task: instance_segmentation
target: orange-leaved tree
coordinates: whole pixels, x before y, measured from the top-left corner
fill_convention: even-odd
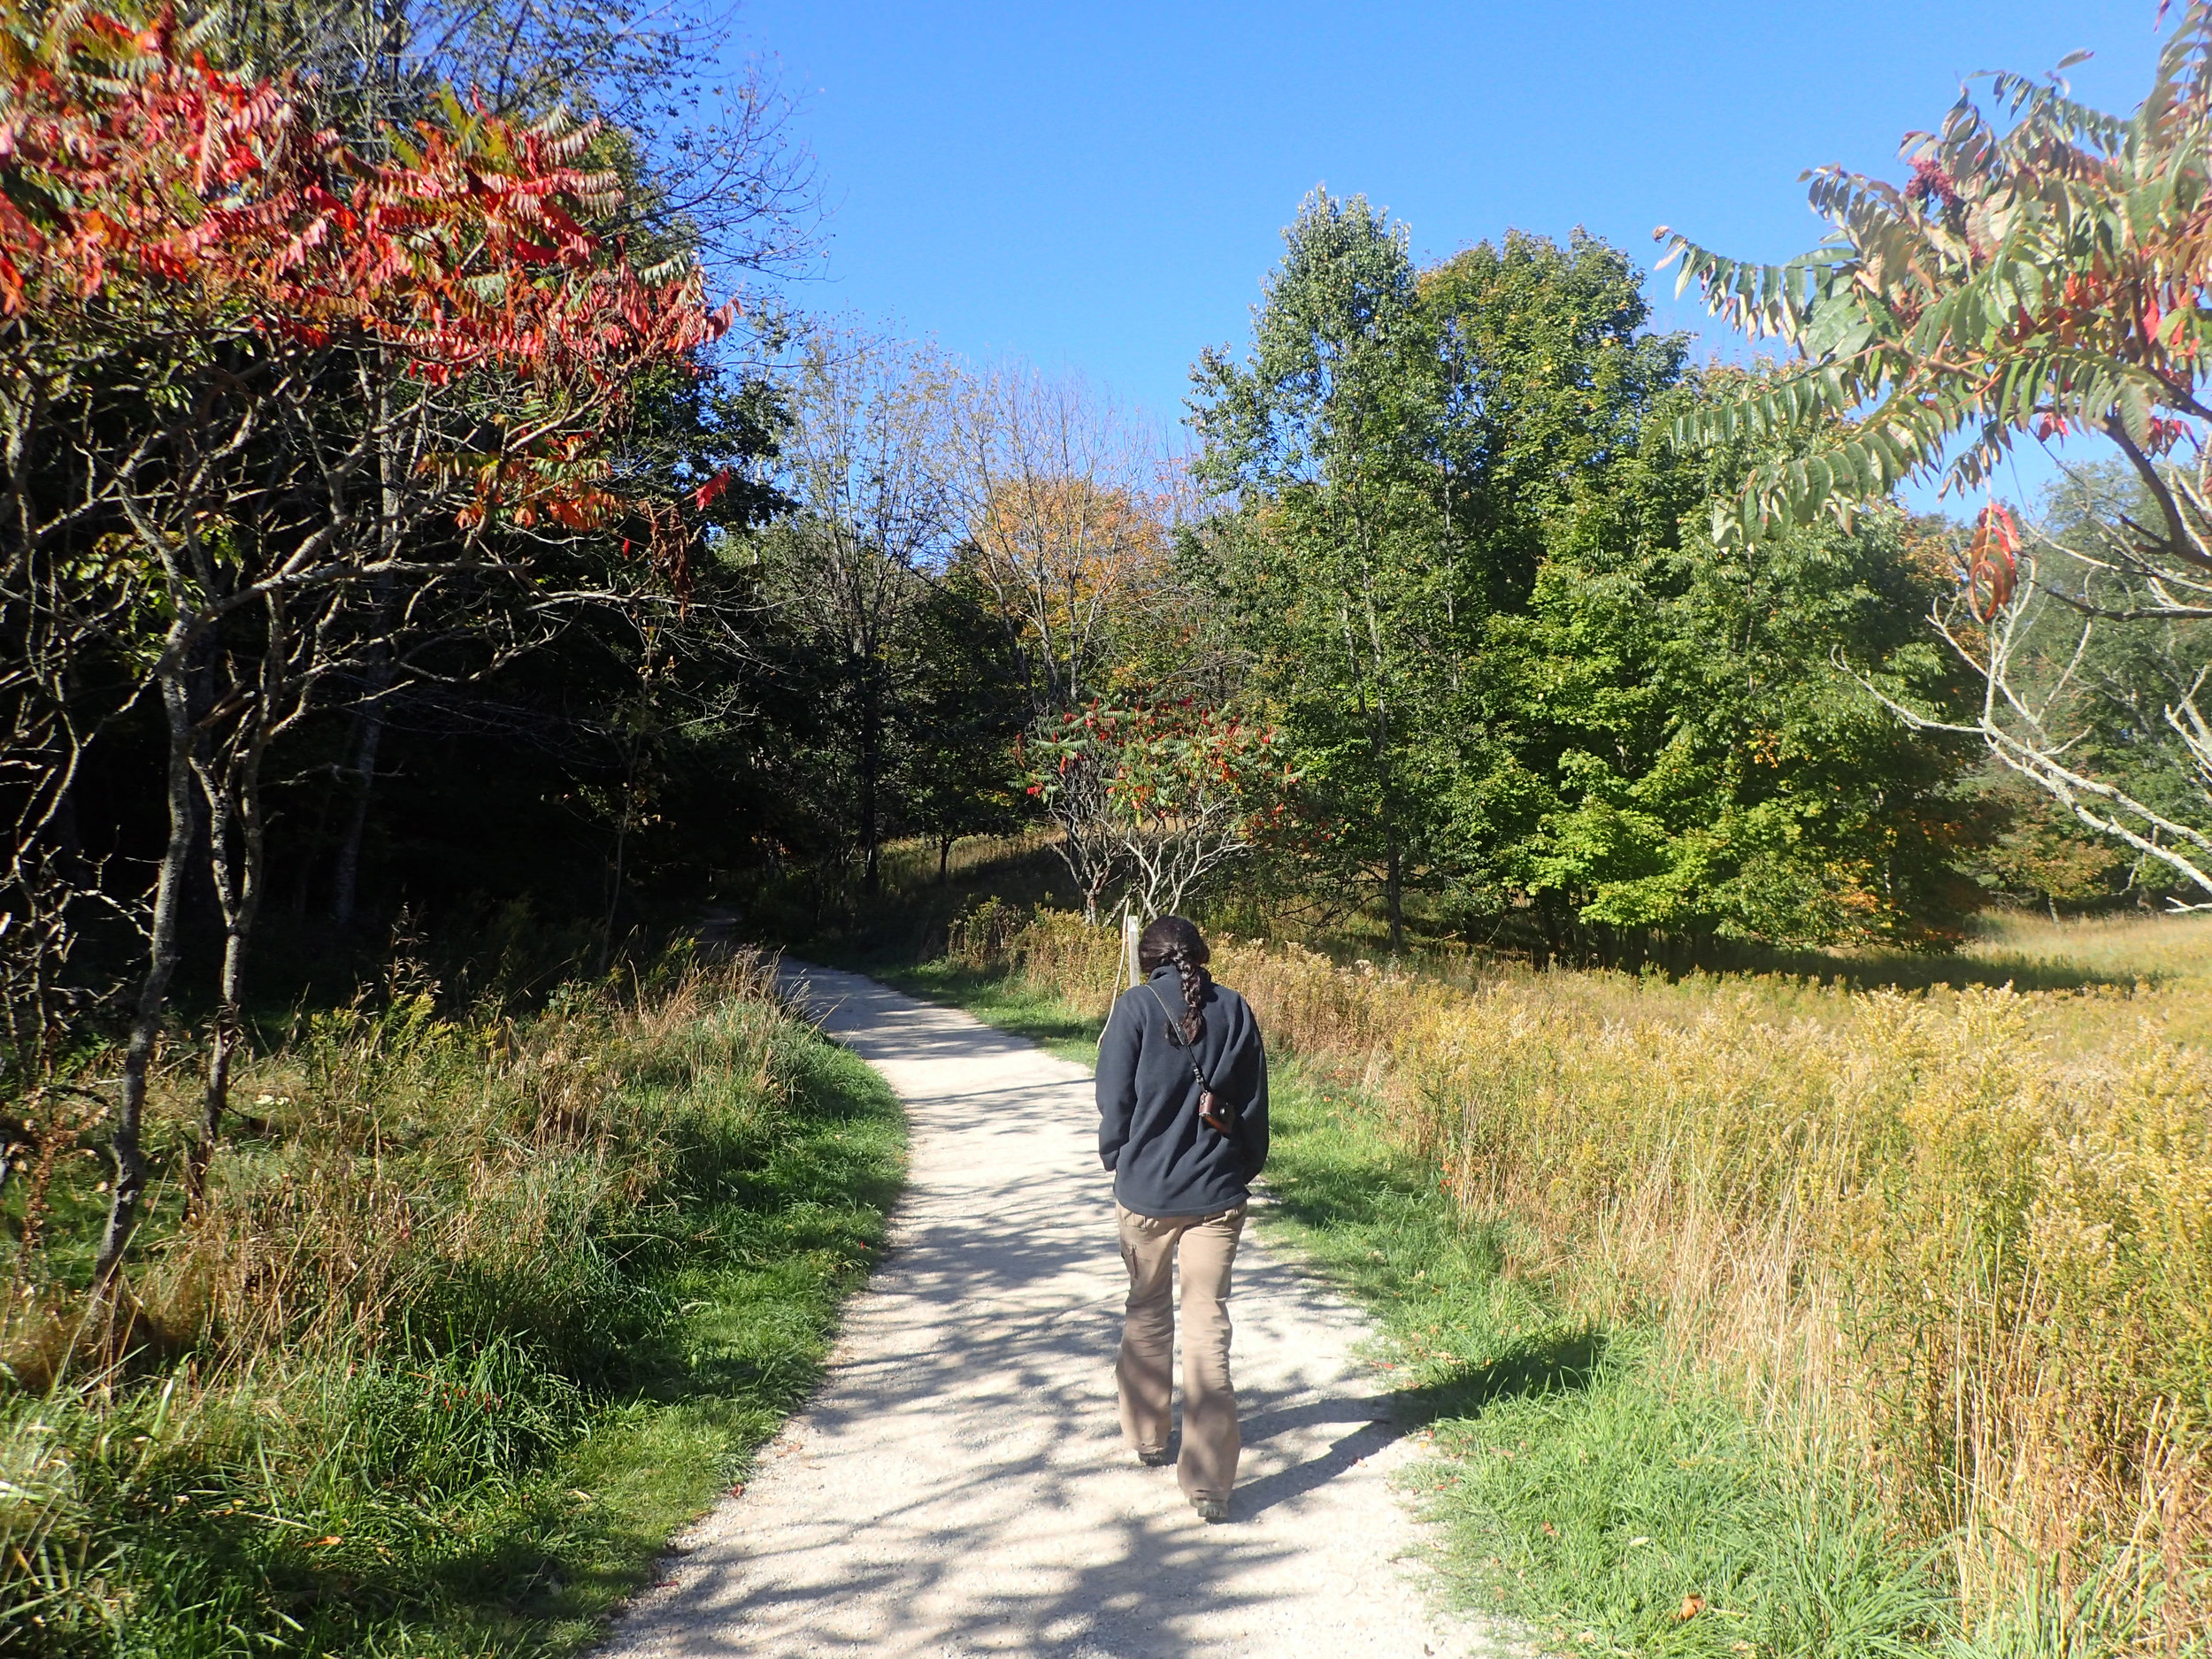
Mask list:
[[[1008,368],[970,386],[957,434],[966,547],[964,563],[990,601],[1027,675],[1033,721],[1049,722],[1104,691],[1117,641],[1160,577],[1177,506],[1176,480],[1147,434],[1080,382],[1051,380],[1032,371]]]
[[[115,1186],[96,1276],[105,1286],[123,1260],[147,1179],[140,1132],[149,1071],[179,956],[179,910],[202,812],[226,945],[188,1189],[196,1202],[223,1116],[240,1030],[244,969],[264,881],[262,768],[271,745],[338,685],[391,684],[415,642],[492,626],[495,588],[535,601],[532,548],[600,527],[624,511],[608,458],[642,379],[682,369],[731,319],[707,307],[691,261],[645,266],[591,227],[615,203],[614,180],[587,164],[595,133],[559,119],[517,127],[451,97],[370,159],[312,126],[289,85],[221,72],[184,45],[169,19],[137,28],[98,13],[71,13],[43,39],[0,31],[0,430],[6,444],[4,603],[14,631],[55,640],[96,614],[102,637],[61,641],[128,669],[122,699],[157,699],[165,722],[168,835],[145,921],[148,942],[114,1114]],[[680,557],[682,535],[653,512],[655,553]]]

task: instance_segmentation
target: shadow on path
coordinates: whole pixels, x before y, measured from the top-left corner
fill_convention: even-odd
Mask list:
[[[1187,1659],[1240,1653],[1281,1659],[1463,1653],[1478,1637],[1433,1618],[1397,1559],[1422,1542],[1389,1487],[1389,1471],[1414,1455],[1403,1437],[1430,1413],[1415,1396],[1390,1394],[1351,1355],[1363,1322],[1249,1241],[1239,1258],[1232,1309],[1246,1452],[1233,1525],[1206,1527],[1183,1504],[1171,1470],[1141,1470],[1118,1438],[1111,1371],[1124,1289],[1107,1181],[1098,1170],[1088,1073],[958,1014],[909,1001],[856,976],[795,970],[826,1029],[880,1070],[909,1105],[912,1171],[877,1279],[852,1306],[832,1371],[818,1400],[777,1444],[747,1493],[694,1531],[662,1591],[644,1600],[616,1636],[618,1656],[1064,1655],[1069,1659]]]

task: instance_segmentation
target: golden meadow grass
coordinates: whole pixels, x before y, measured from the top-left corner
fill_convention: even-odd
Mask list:
[[[1753,1417],[1840,1445],[1919,1537],[1947,1540],[1970,1624],[2032,1602],[2172,1641],[2205,1635],[2212,1549],[2212,1056],[2200,1043],[2207,930],[2179,923],[2154,935],[2167,958],[2146,988],[2024,995],[2005,988],[1862,993],[1779,979],[1663,979],[1452,965],[1444,975],[1342,964],[1295,945],[1218,941],[1214,970],[1250,998],[1274,1044],[1359,1089],[1399,1145],[1432,1164],[1468,1214],[1514,1217],[1543,1259],[1517,1265],[1545,1273],[1580,1317],[1656,1323],[1672,1349],[1727,1380]],[[1047,914],[1021,927],[996,915],[961,930],[955,952],[1009,959],[1034,984],[1102,1013],[1114,987],[1116,938]],[[2117,964],[2130,937],[2110,926],[2048,933]],[[2018,928],[1992,951],[2048,950],[2051,938]]]

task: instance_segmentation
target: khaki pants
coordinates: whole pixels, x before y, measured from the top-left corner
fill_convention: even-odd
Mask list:
[[[1171,1435],[1171,1362],[1174,1342],[1173,1269],[1179,1252],[1184,1326],[1184,1415],[1178,1475],[1182,1490],[1193,1499],[1227,1499],[1233,1486],[1241,1443],[1229,1363],[1232,1327],[1227,1310],[1233,1263],[1245,1218],[1244,1205],[1207,1216],[1153,1219],[1117,1206],[1121,1251],[1130,1279],[1124,1333],[1117,1365],[1120,1420],[1128,1443],[1141,1455],[1164,1450]]]

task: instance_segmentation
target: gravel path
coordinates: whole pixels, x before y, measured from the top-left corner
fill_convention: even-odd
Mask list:
[[[606,1659],[1050,1655],[1052,1659],[1394,1658],[1505,1651],[1495,1632],[1437,1616],[1412,1557],[1430,1546],[1388,1486],[1392,1472],[1421,1452],[1390,1419],[1375,1376],[1351,1356],[1364,1322],[1246,1233],[1231,1305],[1246,1448],[1232,1525],[1207,1526],[1184,1503],[1171,1469],[1141,1470],[1118,1440],[1111,1372],[1124,1289],[1107,1181],[1097,1165],[1089,1072],[958,1013],[913,1001],[855,974],[792,969],[825,1028],[880,1071],[908,1105],[911,1171],[881,1270],[848,1310],[833,1363],[816,1400],[764,1452],[756,1479],[679,1540],[664,1581],[636,1603],[616,1632]]]

